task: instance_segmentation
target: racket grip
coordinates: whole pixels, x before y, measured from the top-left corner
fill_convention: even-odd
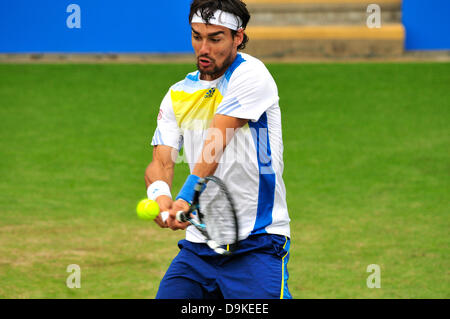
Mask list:
[[[178,211],[176,215],[176,219],[180,222],[185,222],[189,221],[187,219],[186,213],[183,211]]]

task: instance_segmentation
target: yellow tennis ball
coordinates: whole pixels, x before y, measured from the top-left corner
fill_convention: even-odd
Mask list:
[[[154,201],[149,199],[142,199],[138,204],[136,210],[137,214],[140,219],[149,220],[155,219],[158,215],[160,211],[158,204]]]

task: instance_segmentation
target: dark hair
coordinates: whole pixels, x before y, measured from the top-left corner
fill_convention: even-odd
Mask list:
[[[200,11],[202,19],[208,23],[209,23],[210,18],[214,16],[215,11],[220,10],[226,12],[231,13],[239,17],[242,21],[242,28],[245,30],[250,19],[250,14],[244,2],[240,0],[193,0],[191,4],[190,12],[189,17],[189,24],[192,20],[194,14]],[[242,43],[238,46],[238,50],[243,50],[250,39],[244,31],[244,37]],[[237,31],[231,30],[233,38],[236,35]]]

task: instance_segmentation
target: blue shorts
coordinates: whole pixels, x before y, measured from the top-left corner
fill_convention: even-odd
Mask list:
[[[288,274],[287,265],[289,258],[290,239],[284,236],[268,234],[252,236],[240,242],[237,250],[230,256],[222,256],[215,253],[205,244],[193,243],[186,240],[179,241],[180,252],[174,259],[162,280],[156,296],[157,299],[283,299],[292,299],[287,286]]]

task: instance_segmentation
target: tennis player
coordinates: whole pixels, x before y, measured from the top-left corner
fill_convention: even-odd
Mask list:
[[[241,0],[193,0],[189,17],[192,30],[192,43],[197,59],[197,71],[190,73],[182,80],[171,87],[162,101],[153,140],[153,159],[146,171],[147,196],[157,201],[162,211],[169,210],[171,214],[165,223],[159,215],[155,221],[162,227],[174,230],[186,229],[186,239],[179,241],[180,252],[174,259],[161,282],[156,298],[167,299],[249,298],[256,299],[291,298],[287,283],[290,240],[290,222],[286,202],[285,187],[282,176],[284,166],[281,119],[277,86],[268,70],[260,60],[241,52],[248,40],[245,29],[251,17],[245,5]],[[205,239],[196,228],[176,220],[176,211],[187,211],[193,198],[195,184],[200,178],[214,174],[225,182],[233,198],[237,209],[239,228],[239,246],[231,256],[219,256],[205,244]],[[175,161],[182,147],[191,172],[177,196],[173,200],[171,190]]]

